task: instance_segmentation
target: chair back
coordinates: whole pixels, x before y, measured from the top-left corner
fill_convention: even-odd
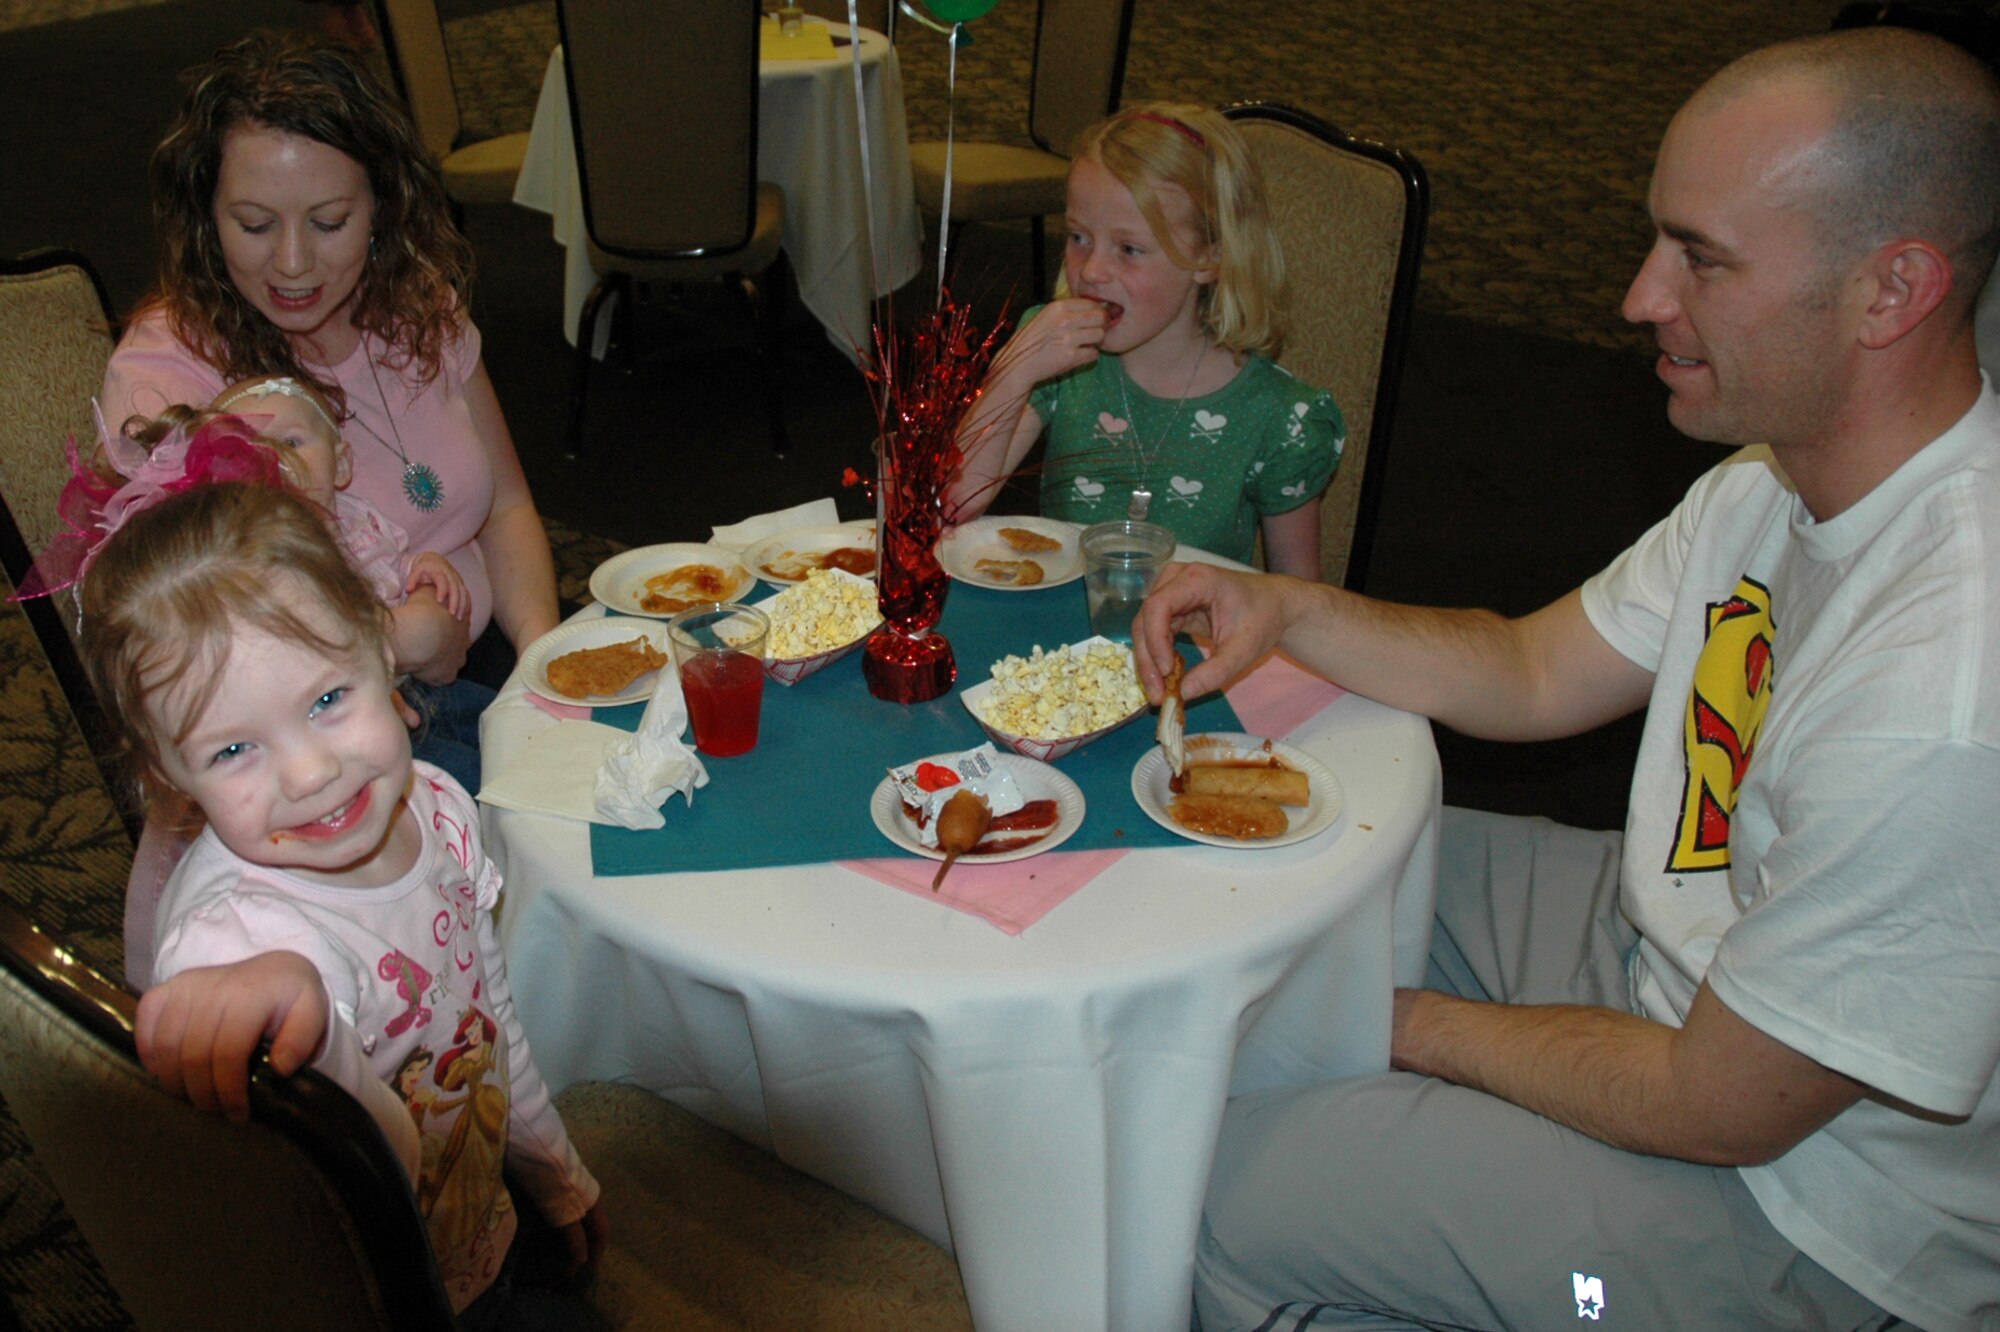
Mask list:
[[[48,249],[0,261],[0,492],[30,550],[38,553],[58,531],[57,501],[69,474],[63,444],[72,435],[87,454],[96,438],[89,404],[101,388],[105,369],[115,344],[114,325],[102,284],[86,257],[71,251]]]
[[[1290,332],[1279,362],[1303,380],[1332,392],[1347,422],[1348,438],[1339,471],[1322,504],[1322,579],[1356,589],[1364,582],[1384,480],[1393,411],[1416,293],[1428,208],[1428,183],[1420,163],[1401,150],[1349,136],[1336,127],[1281,103],[1248,103],[1223,109],[1243,135],[1263,177],[1284,260]]]
[[[1039,0],[1030,92],[1029,133],[1038,147],[1068,157],[1072,142],[1083,130],[1114,112],[1120,100],[1133,14],[1133,0]]]
[[[10,906],[0,905],[0,1092],[112,1284],[141,1329],[231,1332],[240,1328],[449,1330],[455,1323],[416,1203],[390,1146],[362,1107],[331,1082],[309,1070],[286,1080],[261,1067],[253,1081],[253,1122],[239,1127],[167,1095],[137,1061],[132,1033],[135,997],[84,966]]]
[[[440,162],[457,147],[463,126],[436,0],[374,0],[377,30],[397,89],[410,113],[424,148]]]
[[[746,246],[755,229],[760,14],[757,6],[704,0],[558,0],[557,13],[564,52],[576,158],[590,241],[609,255],[638,260],[725,253]]]
[[[87,455],[97,438],[88,405],[101,388],[105,367],[114,346],[113,322],[101,283],[85,256],[70,251],[44,250],[0,263],[0,562],[10,593],[26,577],[35,559],[59,529],[57,502],[69,475],[64,442],[73,435]],[[66,590],[19,604],[67,704],[78,733],[86,739],[128,835],[136,842],[141,824],[138,809],[108,745],[105,715],[80,663],[75,598]]]

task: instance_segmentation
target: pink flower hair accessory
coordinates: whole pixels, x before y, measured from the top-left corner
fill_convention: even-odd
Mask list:
[[[14,601],[51,594],[79,583],[104,543],[134,516],[166,497],[197,485],[230,482],[283,486],[283,474],[276,452],[255,440],[255,432],[241,419],[229,415],[209,420],[191,432],[179,426],[150,448],[107,428],[100,405],[93,401],[92,407],[101,456],[123,480],[108,477],[83,461],[74,435],[66,441],[66,457],[72,474],[57,501],[62,530],[50,541],[15,594]]]

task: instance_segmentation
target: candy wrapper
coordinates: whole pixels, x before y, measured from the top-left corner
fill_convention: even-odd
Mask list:
[[[927,847],[937,847],[936,818],[946,802],[960,790],[970,790],[984,798],[995,818],[1021,810],[1027,802],[1011,772],[999,762],[998,752],[990,742],[959,754],[938,756],[915,763],[888,769],[903,805],[916,811],[919,840]]]

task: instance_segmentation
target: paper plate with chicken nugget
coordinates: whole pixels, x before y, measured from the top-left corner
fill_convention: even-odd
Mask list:
[[[611,616],[565,623],[534,641],[520,657],[521,680],[531,691],[554,702],[587,707],[613,706],[645,701],[651,697],[659,670],[670,666],[664,625],[649,620]]]
[[[703,602],[734,603],[751,590],[757,582],[735,553],[718,547],[695,543],[669,543],[628,550],[604,562],[593,572],[589,585],[593,597],[606,607],[630,615],[663,619]]]
[[[1040,854],[1065,842],[1082,825],[1086,802],[1077,784],[1052,766],[983,744],[968,751],[932,755],[892,769],[872,793],[870,814],[879,830],[900,848],[920,856],[942,860],[949,854],[940,844],[944,811],[954,796],[969,791],[985,806],[986,818],[968,848],[955,858],[961,864],[1008,862]]]
[[[1063,521],[1035,516],[983,516],[952,528],[941,538],[936,552],[940,563],[955,580],[1002,590],[1030,590],[1069,583],[1083,574],[1079,543],[1080,526]]]
[[[1289,845],[1317,836],[1336,824],[1344,797],[1337,779],[1324,765],[1294,746],[1241,733],[1218,732],[1184,736],[1185,764],[1177,779],[1166,747],[1151,748],[1134,767],[1130,785],[1137,804],[1153,821],[1189,840],[1232,849],[1265,849]]]

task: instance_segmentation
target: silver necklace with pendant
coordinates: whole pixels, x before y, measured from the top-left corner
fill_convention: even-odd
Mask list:
[[[1176,429],[1200,366],[1205,358],[1208,346],[1204,337],[1168,424],[1149,449],[1135,434],[1132,446],[1138,466],[1137,482],[1131,492],[1126,517],[1133,521],[1146,521],[1154,495],[1150,485],[1150,466],[1160,446]],[[1122,406],[1127,422],[1134,421],[1127,386],[1130,378],[1121,358],[1118,369]]]
[[[352,418],[371,436],[403,462],[401,487],[406,499],[415,509],[427,513],[436,511],[444,502],[444,490],[441,478],[429,464],[411,460],[403,443],[393,413],[389,407],[372,355],[368,355],[364,346],[364,355],[388,424],[396,437],[393,445],[356,415]]]

